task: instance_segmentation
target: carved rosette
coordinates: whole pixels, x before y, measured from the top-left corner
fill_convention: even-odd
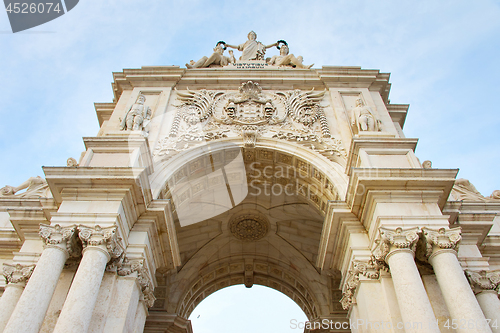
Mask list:
[[[58,224],[54,225],[48,225],[40,224],[39,234],[42,239],[44,243],[45,247],[57,247],[67,251],[70,257],[77,257],[81,255],[81,247],[77,240],[76,235],[77,226],[62,227]]]
[[[350,309],[353,304],[356,304],[355,296],[356,289],[359,285],[360,281],[360,277],[362,276],[368,279],[379,279],[381,270],[386,270],[386,266],[382,262],[378,261],[374,256],[370,260],[366,261],[353,260],[351,264],[351,268],[348,272],[344,285],[342,289],[343,293],[343,296],[340,302],[344,310]]]
[[[90,246],[95,247],[99,247],[105,249],[108,253],[112,259],[118,258],[124,253],[123,247],[121,243],[121,239],[117,235],[117,226],[114,226],[103,228],[97,225],[93,228],[82,225],[78,227],[79,237],[83,243],[83,247],[86,248]]]
[[[118,265],[117,272],[118,276],[127,276],[136,273],[137,281],[141,288],[145,302],[148,307],[152,307],[156,299],[154,295],[154,287],[145,265],[145,259],[135,259],[129,260],[126,256],[122,263]]]
[[[374,251],[374,255],[377,260],[386,261],[387,256],[395,251],[400,250],[407,250],[415,253],[417,242],[419,238],[419,228],[417,227],[404,230],[400,227],[394,229],[390,229],[382,227],[379,228],[380,238],[376,241],[377,245]]]
[[[229,225],[229,229],[232,234],[239,240],[248,242],[251,241],[256,241],[264,237],[268,233],[269,229],[269,225],[267,221],[262,217],[257,215],[249,214],[239,216],[230,221]]]
[[[500,270],[492,271],[474,271],[466,270],[465,272],[468,279],[475,294],[477,294],[483,291],[489,290],[498,291],[500,283]]]
[[[461,228],[459,227],[453,229],[449,229],[441,228],[437,230],[424,227],[422,230],[425,246],[425,252],[427,257],[431,256],[432,254],[442,250],[448,250],[457,251],[458,244],[462,238],[461,235]]]
[[[31,276],[36,265],[25,265],[17,264],[13,265],[7,264],[3,264],[3,274],[5,278],[7,283],[13,283],[11,284],[20,283],[26,283]]]

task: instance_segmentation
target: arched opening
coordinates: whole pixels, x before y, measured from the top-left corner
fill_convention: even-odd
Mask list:
[[[286,295],[271,288],[257,285],[249,289],[240,284],[219,290],[202,301],[194,310],[189,317],[191,321],[194,333],[207,333],[211,332],[224,333],[249,333],[260,332],[264,333],[287,332],[303,332],[299,327],[307,321],[307,317],[300,307]]]

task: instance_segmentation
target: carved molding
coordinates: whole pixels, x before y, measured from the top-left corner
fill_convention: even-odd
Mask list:
[[[145,266],[145,259],[134,259],[130,260],[126,257],[124,257],[123,261],[118,265],[117,270],[117,274],[120,276],[127,276],[137,272],[137,281],[141,288],[143,294],[144,300],[148,307],[152,307],[156,299],[154,295],[154,287],[147,270]]]
[[[407,229],[403,229],[399,227],[395,229],[390,229],[383,227],[379,228],[380,235],[378,240],[376,240],[377,245],[373,252],[375,257],[377,260],[386,261],[387,256],[394,251],[404,249],[409,250],[415,253],[417,242],[419,238],[419,231],[420,231],[418,227]]]
[[[45,246],[56,246],[62,249],[67,251],[70,257],[77,257],[81,255],[81,247],[77,240],[76,234],[77,226],[62,227],[58,224],[54,225],[48,225],[40,224],[39,234],[43,241]]]
[[[26,283],[32,275],[35,265],[24,265],[18,264],[12,265],[3,263],[3,274],[5,278],[7,283]]]
[[[425,255],[428,257],[437,251],[447,249],[456,251],[459,243],[462,238],[461,235],[461,228],[459,227],[453,229],[449,229],[441,228],[436,230],[424,227],[422,230],[425,246]]]
[[[356,304],[355,296],[356,290],[359,285],[360,281],[360,276],[363,276],[368,279],[378,279],[380,276],[380,271],[383,270],[387,271],[387,267],[382,262],[378,260],[373,256],[370,260],[366,261],[353,260],[342,289],[343,295],[342,299],[340,301],[344,310],[350,309],[352,305]]]
[[[82,225],[78,226],[79,236],[83,244],[84,249],[89,246],[98,247],[102,247],[106,249],[111,258],[118,258],[122,255],[124,251],[123,247],[121,243],[121,239],[117,235],[117,226],[114,226],[103,228],[98,225],[94,227],[88,227]]]
[[[498,291],[500,283],[500,270],[492,271],[474,271],[466,270],[465,272],[468,279],[475,294],[479,293],[486,290],[491,290]]]
[[[230,137],[242,137],[245,147],[254,147],[259,137],[265,137],[295,142],[320,153],[327,157],[336,156],[347,157],[340,140],[332,137],[321,103],[326,91],[305,91],[297,90],[271,93],[263,91],[259,84],[252,81],[247,81],[240,86],[238,92],[228,91],[211,91],[203,89],[198,91],[177,92],[177,99],[182,103],[176,106],[177,110],[168,136],[159,140],[154,151],[154,156],[160,156],[169,157],[176,153],[207,141]]]

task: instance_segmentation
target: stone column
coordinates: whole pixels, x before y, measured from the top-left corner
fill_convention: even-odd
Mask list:
[[[416,245],[419,238],[419,228],[414,228],[403,230],[402,228],[390,229],[379,227],[380,235],[377,246],[374,252],[375,257],[380,260],[384,260],[389,266],[403,322],[410,327],[405,327],[405,333],[440,333],[437,323],[434,313],[416,265],[414,259]]]
[[[105,332],[123,332],[134,331],[134,323],[139,304],[141,300],[145,300],[145,305],[150,307],[154,304],[155,298],[152,293],[153,287],[144,259],[138,259],[128,260],[127,257],[117,270],[117,274],[120,276],[117,280],[115,298],[111,306],[106,319],[106,323],[104,329]]]
[[[67,259],[71,255],[78,255],[79,249],[76,243],[75,231],[77,226],[66,227],[64,228],[57,224],[53,226],[43,225],[40,226],[40,235],[45,244],[42,254],[7,324],[3,333],[39,332],[62,270]]]
[[[488,333],[492,332],[478,303],[472,291],[462,268],[458,260],[456,248],[458,243],[461,239],[461,228],[449,229],[441,228],[437,230],[426,228],[422,228],[422,230],[425,241],[429,263],[432,265],[446,305],[447,305],[453,325],[453,320],[457,323],[456,332],[471,333]]]
[[[82,241],[84,248],[82,252],[83,256],[69,291],[61,312],[60,316],[54,329],[54,333],[83,332],[87,332],[89,327],[93,311],[97,298],[99,289],[106,266],[110,259],[119,257],[123,253],[123,248],[118,241],[116,226],[106,228],[102,228],[98,225],[93,228],[82,226],[78,226],[79,236]]]
[[[3,294],[0,300],[0,331],[1,333],[4,329],[19,300],[24,289],[27,281],[31,275],[35,266],[33,265],[26,266],[18,264],[14,265],[4,264],[3,270],[3,274],[7,281],[7,285]]]
[[[474,292],[477,300],[486,318],[491,320],[490,327],[494,333],[500,333],[500,301],[498,297],[498,287],[500,284],[500,271],[484,271],[476,272],[467,270],[466,274]]]

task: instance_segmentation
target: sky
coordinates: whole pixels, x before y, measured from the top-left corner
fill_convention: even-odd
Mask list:
[[[304,64],[344,66],[359,66],[391,73],[391,103],[410,105],[404,129],[406,137],[419,138],[416,154],[421,161],[431,160],[434,168],[460,168],[459,178],[468,178],[483,195],[487,196],[500,187],[500,119],[499,115],[500,77],[500,0],[360,1],[356,0],[334,1],[201,1],[81,0],[73,10],[52,21],[24,32],[12,34],[6,13],[0,10],[0,151],[2,158],[0,165],[0,186],[7,185],[17,186],[30,177],[43,174],[40,166],[64,166],[68,157],[79,158],[84,148],[82,137],[95,136],[99,128],[93,102],[112,102],[112,73],[127,68],[158,65],[180,65],[210,55],[215,44],[221,40],[233,45],[243,43],[249,31],[254,30],[265,45],[281,39],[287,40],[292,54],[304,56]],[[278,53],[272,49],[267,56]]]

